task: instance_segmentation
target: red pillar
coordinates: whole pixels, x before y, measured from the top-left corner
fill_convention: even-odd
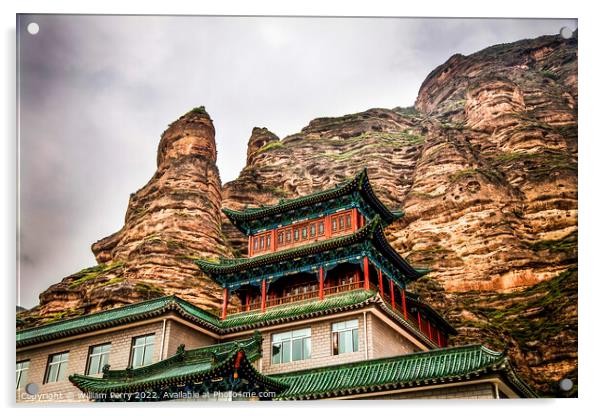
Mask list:
[[[326,238],[330,238],[332,236],[331,223],[331,216],[330,214],[324,217],[325,223],[325,236]]]
[[[394,290],[394,284],[392,279],[390,279],[389,282],[389,287],[391,302],[392,308],[395,309],[395,305]]]
[[[225,319],[227,314],[228,293],[228,289],[226,288],[225,288],[223,290],[223,301],[222,308],[221,319]]]
[[[246,295],[246,310],[249,311],[250,309],[250,290],[247,290]]]
[[[406,319],[407,321],[407,315],[406,302],[405,289],[402,289],[401,293],[402,295],[402,307],[405,321]]]
[[[430,322],[431,321],[427,320],[427,324],[428,334],[430,339],[433,339],[431,325],[430,326]]]
[[[418,312],[418,325],[420,330],[422,331],[421,316],[419,310]]]
[[[248,257],[251,257],[253,253],[252,252],[252,236],[249,236],[248,241]]]
[[[379,268],[378,272],[379,288],[379,290],[381,297],[384,297],[383,281],[382,272]]]
[[[364,268],[364,288],[365,290],[369,290],[369,263],[368,258],[366,255],[363,260]]]
[[[262,313],[263,312],[265,312],[266,308],[266,281],[264,278],[262,281],[261,306]]]
[[[319,272],[319,299],[322,300],[324,299],[324,272],[323,267],[320,267]]]
[[[439,347],[442,347],[441,337],[441,333],[439,329],[436,329],[437,337],[437,342]]]
[[[357,208],[353,208],[351,211],[352,225],[352,232],[354,232],[359,228],[358,225],[358,221]]]

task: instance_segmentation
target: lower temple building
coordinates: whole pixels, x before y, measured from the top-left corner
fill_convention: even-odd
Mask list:
[[[375,197],[365,169],[352,179],[332,189],[271,206],[234,211],[223,209],[232,223],[248,237],[248,258],[235,259],[196,259],[198,267],[223,287],[223,305],[219,312],[202,309],[175,296],[163,297],[17,332],[17,400],[21,402],[46,400],[57,401],[269,400],[338,399],[498,398],[537,397],[533,390],[518,377],[505,353],[495,352],[480,345],[449,346],[449,340],[457,331],[438,313],[405,287],[429,270],[412,268],[387,242],[383,229],[404,214],[391,211]]]

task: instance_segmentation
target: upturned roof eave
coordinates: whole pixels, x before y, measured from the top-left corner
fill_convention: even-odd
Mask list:
[[[222,208],[222,211],[232,223],[244,234],[248,234],[251,227],[245,224],[251,221],[260,220],[264,218],[269,218],[275,215],[336,198],[354,192],[358,192],[375,211],[380,216],[385,226],[403,217],[404,211],[391,211],[377,198],[372,188],[368,178],[367,168],[364,168],[355,176],[351,179],[336,187],[303,196],[278,204],[265,207],[248,209],[241,211],[234,210],[227,208]]]

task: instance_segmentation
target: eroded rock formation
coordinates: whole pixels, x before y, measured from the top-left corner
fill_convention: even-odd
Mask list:
[[[221,183],[216,163],[215,131],[212,121],[203,108],[199,107],[179,118],[162,134],[158,149],[157,171],[146,185],[131,196],[122,229],[92,245],[92,249],[99,264],[67,277],[41,294],[39,306],[19,316],[26,322],[43,323],[69,315],[87,313],[167,294],[175,294],[198,305],[212,309],[219,308],[221,301],[220,286],[201,274],[192,260],[193,256],[212,257],[230,255],[221,232],[220,208],[221,204]]]
[[[84,313],[173,292],[198,305],[216,308],[222,295],[214,283],[200,275],[189,256],[246,255],[246,241],[218,210],[222,207],[234,209],[269,204],[332,187],[366,166],[377,195],[392,209],[404,209],[406,216],[387,230],[390,243],[416,266],[427,266],[434,271],[416,283],[413,289],[435,305],[460,331],[455,343],[482,342],[496,349],[508,348],[523,376],[544,394],[558,394],[557,381],[567,376],[576,380],[577,356],[576,264],[577,254],[577,36],[567,40],[555,35],[494,46],[469,56],[455,55],[433,71],[422,84],[414,107],[371,110],[341,117],[314,119],[299,133],[280,139],[265,128],[254,128],[248,143],[247,163],[237,179],[221,187],[215,160],[214,128],[204,109],[195,109],[178,120],[163,134],[159,147],[157,172],[145,187],[132,195],[122,230],[92,245],[100,265],[68,277],[40,295],[40,306],[21,314],[26,324],[45,322],[67,314]]]

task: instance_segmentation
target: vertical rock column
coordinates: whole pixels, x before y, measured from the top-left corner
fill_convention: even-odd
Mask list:
[[[221,199],[221,183],[216,162],[215,132],[213,123],[202,106],[186,114],[170,125],[162,135],[158,150],[156,173],[142,189],[131,195],[124,226],[120,231],[95,243],[92,249],[99,263],[122,262],[127,265],[124,276],[127,281],[137,281],[139,289],[147,285],[160,289],[166,294],[175,294],[197,305],[212,308],[219,308],[221,300],[221,288],[208,277],[201,274],[198,268],[191,260],[195,257],[213,257],[229,255],[222,236],[220,215]]]

